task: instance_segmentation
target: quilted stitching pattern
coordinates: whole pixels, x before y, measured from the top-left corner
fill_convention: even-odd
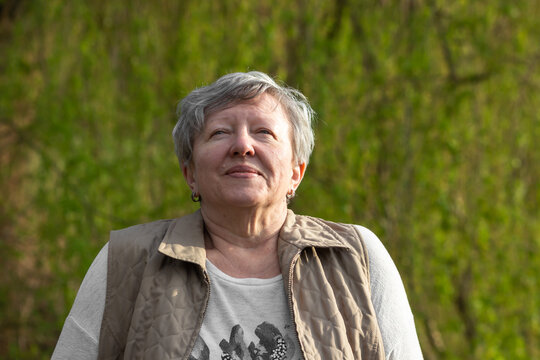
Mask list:
[[[368,261],[362,241],[352,226],[328,222],[305,216],[295,216],[293,222],[290,215],[280,235],[285,244],[296,245],[299,249],[303,249],[292,272],[295,321],[299,337],[307,359],[384,359],[384,352],[381,337],[370,296]],[[284,253],[292,246],[282,246],[280,250],[282,258],[292,258]],[[285,274],[287,269],[286,265],[281,271]]]
[[[108,270],[107,299],[100,339],[100,358],[113,359],[121,358],[138,359],[144,358],[159,359],[180,359],[185,357],[186,349],[191,348],[190,341],[202,320],[202,312],[206,297],[206,288],[196,265],[188,266],[158,252],[157,249],[171,225],[171,221],[161,221],[148,224],[140,225],[116,232],[111,233]]]
[[[205,257],[201,215],[196,213],[180,219],[161,221],[129,228],[111,234],[106,305],[100,338],[99,358],[112,359],[124,358],[135,359],[187,359],[203,319],[208,293],[208,287],[203,273]],[[293,313],[299,339],[307,359],[384,359],[382,342],[370,297],[367,257],[361,240],[352,226],[327,222],[314,218],[295,215],[290,211],[280,235],[278,251],[287,291],[291,290]]]

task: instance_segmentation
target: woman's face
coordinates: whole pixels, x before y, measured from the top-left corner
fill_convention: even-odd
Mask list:
[[[265,93],[251,100],[237,103],[227,108],[212,114],[207,117],[205,126],[199,135],[194,139],[192,165],[183,168],[185,178],[192,190],[200,194],[204,206],[225,207],[269,207],[281,203],[286,204],[286,195],[289,190],[297,188],[304,174],[305,164],[293,164],[292,130],[288,119],[281,106],[272,96]]]

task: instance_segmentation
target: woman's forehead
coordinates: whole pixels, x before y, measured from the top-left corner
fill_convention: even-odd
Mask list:
[[[226,106],[210,113],[206,117],[207,122],[213,119],[224,117],[234,116],[235,112],[240,111],[251,111],[254,113],[258,113],[262,116],[269,115],[272,117],[280,117],[281,114],[287,120],[287,115],[282,105],[275,96],[267,93],[263,93],[251,99],[245,99],[235,100]]]

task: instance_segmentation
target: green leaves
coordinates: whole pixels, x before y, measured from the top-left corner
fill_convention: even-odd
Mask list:
[[[434,359],[526,359],[539,357],[540,316],[539,277],[540,270],[539,183],[540,91],[538,71],[539,38],[538,9],[534,2],[381,2],[267,1],[199,2],[161,0],[156,4],[139,0],[125,4],[101,1],[87,2],[33,1],[17,7],[2,19],[0,46],[0,183],[2,191],[0,205],[0,255],[4,260],[0,280],[0,358],[48,358],[84,273],[108,237],[109,230],[160,218],[178,217],[195,209],[175,158],[171,136],[176,102],[193,89],[231,71],[262,70],[278,76],[306,94],[320,116],[315,126],[317,142],[306,176],[292,205],[296,212],[368,226],[378,234],[394,258],[406,284],[425,356]]]

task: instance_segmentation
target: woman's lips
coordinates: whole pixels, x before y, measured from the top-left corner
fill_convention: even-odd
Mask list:
[[[233,176],[231,177],[248,178],[257,176],[260,174],[258,170],[252,167],[243,165],[239,165],[241,166],[235,166],[231,168],[230,168],[226,171],[226,175]]]

